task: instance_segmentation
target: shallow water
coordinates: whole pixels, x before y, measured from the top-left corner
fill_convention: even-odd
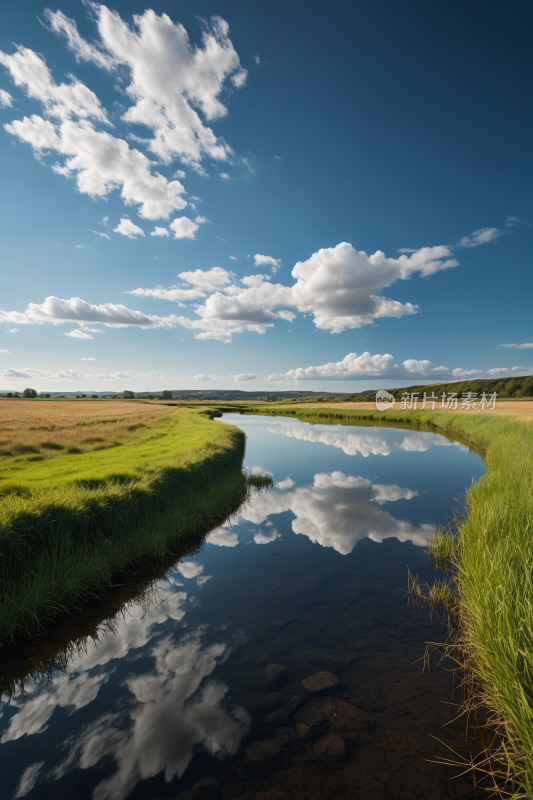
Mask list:
[[[235,423],[248,434],[245,464],[257,473],[270,472],[276,483],[271,491],[256,493],[233,520],[209,534],[200,553],[179,560],[158,583],[158,593],[140,603],[130,598],[122,615],[94,641],[100,619],[89,625],[91,635],[79,652],[63,653],[62,669],[51,669],[49,680],[31,681],[2,704],[0,760],[5,797],[123,800],[127,798],[221,797],[264,798],[442,798],[477,797],[471,779],[448,780],[454,771],[427,761],[448,752],[432,735],[459,752],[468,751],[461,722],[442,728],[453,716],[452,677],[442,668],[422,673],[423,642],[444,640],[439,624],[406,604],[407,567],[429,582],[436,577],[427,557],[426,542],[435,526],[463,509],[465,487],[484,473],[484,463],[464,446],[435,434],[395,428],[316,424],[291,419],[226,414],[219,424]],[[327,695],[316,695],[303,688],[302,680],[324,670],[333,673],[340,682]],[[342,752],[337,762],[318,754],[323,736],[333,733]],[[260,763],[245,756],[246,747],[267,740],[272,759]],[[189,791],[199,780],[210,776],[212,783]],[[38,677],[39,653],[27,651],[26,659],[34,658]]]

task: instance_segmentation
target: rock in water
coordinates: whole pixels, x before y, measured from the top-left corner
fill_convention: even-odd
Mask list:
[[[211,777],[207,777],[194,784],[191,791],[190,800],[197,800],[211,798],[216,793],[220,786],[220,782]]]
[[[317,694],[328,692],[340,686],[340,682],[338,678],[330,672],[324,671],[318,673],[303,680],[302,683],[303,687],[310,693]]]
[[[336,734],[328,734],[317,741],[314,746],[314,751],[317,756],[324,758],[328,761],[332,762],[336,762],[342,759],[346,754],[348,749],[345,740],[340,736]]]
[[[310,738],[312,731],[312,727],[304,723],[300,722],[296,726],[297,733],[301,741],[305,741]]]
[[[288,675],[288,671],[286,667],[278,664],[267,664],[265,671],[265,678],[262,685],[266,689],[270,689],[282,683]]]
[[[246,757],[255,764],[260,765],[274,760],[280,756],[280,748],[278,744],[270,740],[265,741],[258,741],[246,748],[245,753]]]

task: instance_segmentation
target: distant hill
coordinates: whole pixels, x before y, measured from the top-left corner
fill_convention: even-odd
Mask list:
[[[188,399],[196,401],[254,401],[305,400],[330,402],[335,400],[348,401],[359,399],[364,399],[369,395],[375,395],[376,390],[367,390],[361,393],[348,393],[316,392],[302,390],[286,391],[247,391],[234,389],[228,390],[206,390],[171,390],[173,399]],[[108,391],[101,392],[84,390],[76,392],[48,392],[50,399],[57,398],[73,399],[82,394],[86,395],[85,399],[91,399],[91,395],[97,394],[99,398],[105,397],[110,398],[121,396],[121,392],[116,394]],[[150,397],[159,398],[163,390],[140,392],[134,392],[136,398],[146,399]],[[8,390],[0,391],[0,395],[6,395]],[[38,397],[45,396],[40,392]]]
[[[448,393],[455,392],[459,398],[463,392],[474,392],[479,396],[484,392],[488,394],[497,393],[499,398],[520,398],[533,397],[533,376],[507,378],[466,380],[456,382],[422,385],[414,385],[407,387],[387,389],[396,399],[401,399],[402,393],[418,392],[420,398],[423,398],[423,393],[431,394],[433,391],[437,397],[444,392]],[[375,400],[375,391],[366,399]]]

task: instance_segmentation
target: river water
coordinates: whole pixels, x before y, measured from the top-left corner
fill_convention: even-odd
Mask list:
[[[434,527],[464,509],[465,488],[484,473],[483,461],[461,444],[435,434],[400,428],[308,423],[292,418],[226,414],[218,424],[235,423],[247,434],[246,466],[256,473],[272,475],[274,488],[256,493],[231,521],[210,533],[199,551],[180,559],[140,598],[131,597],[106,626],[99,615],[85,615],[85,637],[73,634],[49,635],[40,649],[23,651],[25,686],[5,695],[0,714],[2,798],[90,800],[232,798],[354,798],[376,800],[478,797],[470,778],[449,779],[459,771],[432,763],[433,758],[470,749],[461,721],[442,727],[454,717],[451,673],[438,665],[423,673],[421,661],[425,641],[444,641],[439,622],[406,603],[407,569],[429,582],[436,578],[425,547]],[[331,686],[318,694],[319,678],[304,687],[301,681],[322,672]]]

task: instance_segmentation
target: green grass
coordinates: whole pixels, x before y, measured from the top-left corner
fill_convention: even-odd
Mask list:
[[[458,593],[458,611],[460,622],[460,643],[469,669],[490,717],[492,727],[499,733],[501,746],[494,756],[500,763],[501,774],[511,774],[512,780],[503,791],[503,796],[518,798],[533,798],[533,425],[486,414],[460,414],[425,411],[368,411],[324,409],[289,409],[282,407],[274,410],[282,416],[293,412],[301,419],[328,419],[379,424],[413,424],[467,441],[485,457],[486,474],[467,491],[468,516],[457,521],[453,537],[441,532],[435,543],[435,554],[441,559],[452,563],[453,580]],[[449,595],[449,586],[444,585],[435,588],[434,599],[440,594]],[[248,412],[265,413],[265,407],[246,406]]]
[[[112,582],[113,575],[149,559],[160,560],[180,537],[203,532],[220,523],[242,502],[249,487],[241,468],[245,439],[243,432],[232,426],[215,424],[204,412],[181,410],[166,417],[157,432],[152,429],[145,439],[137,439],[119,448],[87,452],[77,455],[59,455],[52,461],[15,463],[0,470],[0,639],[7,640],[35,630],[42,620],[64,613],[95,594],[101,585]]]

